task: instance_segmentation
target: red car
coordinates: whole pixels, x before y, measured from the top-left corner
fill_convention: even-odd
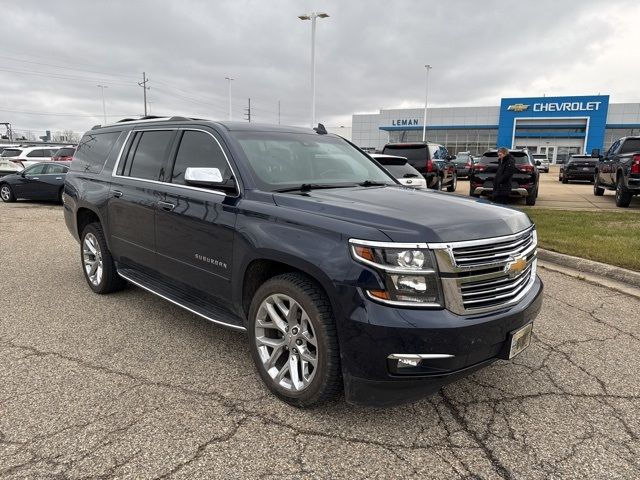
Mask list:
[[[51,161],[71,161],[75,152],[77,147],[71,146],[67,146],[69,147],[64,147],[57,150],[51,158]]]

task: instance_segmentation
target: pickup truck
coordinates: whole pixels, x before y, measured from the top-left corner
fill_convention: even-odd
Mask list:
[[[133,284],[219,326],[243,332],[257,373],[274,395],[297,407],[311,407],[343,393],[349,403],[384,406],[414,401],[497,360],[513,358],[530,344],[533,322],[541,308],[543,285],[536,273],[537,241],[535,226],[524,212],[436,191],[405,188],[359,148],[319,126],[315,129],[173,117],[126,120],[88,130],[79,144],[64,186],[64,217],[69,230],[79,243],[78,261],[89,288],[97,294],[107,294]]]
[[[630,204],[633,196],[640,194],[640,136],[633,137],[624,137],[614,142],[604,155],[599,155],[597,150],[592,151],[592,156],[599,159],[595,172],[594,185],[594,195],[603,196],[605,189],[615,190],[615,202],[618,207],[627,208]]]

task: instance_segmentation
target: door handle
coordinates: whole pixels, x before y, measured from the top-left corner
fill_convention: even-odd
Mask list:
[[[175,204],[170,203],[168,202],[160,201],[156,204],[163,210],[168,212],[172,211],[175,207]]]
[[[56,180],[62,180],[62,177],[56,177]]]
[[[39,180],[39,177],[31,177],[32,180]]]
[[[122,192],[117,190],[113,190],[112,192],[114,197],[116,197],[118,198],[123,196],[123,194]]]

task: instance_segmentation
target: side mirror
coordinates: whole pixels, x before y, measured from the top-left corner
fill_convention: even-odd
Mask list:
[[[220,169],[216,168],[188,167],[185,172],[185,182],[190,185],[227,190],[235,190],[235,182],[232,178],[227,180],[223,179]]]
[[[536,166],[540,166],[541,165],[541,161],[540,160],[536,160],[535,163]]]

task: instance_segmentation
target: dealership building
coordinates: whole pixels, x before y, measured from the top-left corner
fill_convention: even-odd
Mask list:
[[[607,149],[618,138],[631,135],[640,135],[640,103],[609,103],[609,95],[590,96],[503,98],[499,106],[471,107],[427,108],[426,135],[428,141],[443,144],[453,154],[463,151],[479,154],[488,149],[504,146],[511,148],[526,148],[535,153],[545,153],[552,162],[565,161],[573,153],[591,153],[592,149]],[[352,118],[352,141],[362,149],[379,150],[388,142],[410,142],[422,140],[424,108],[412,109],[383,109],[377,114],[355,114]]]

